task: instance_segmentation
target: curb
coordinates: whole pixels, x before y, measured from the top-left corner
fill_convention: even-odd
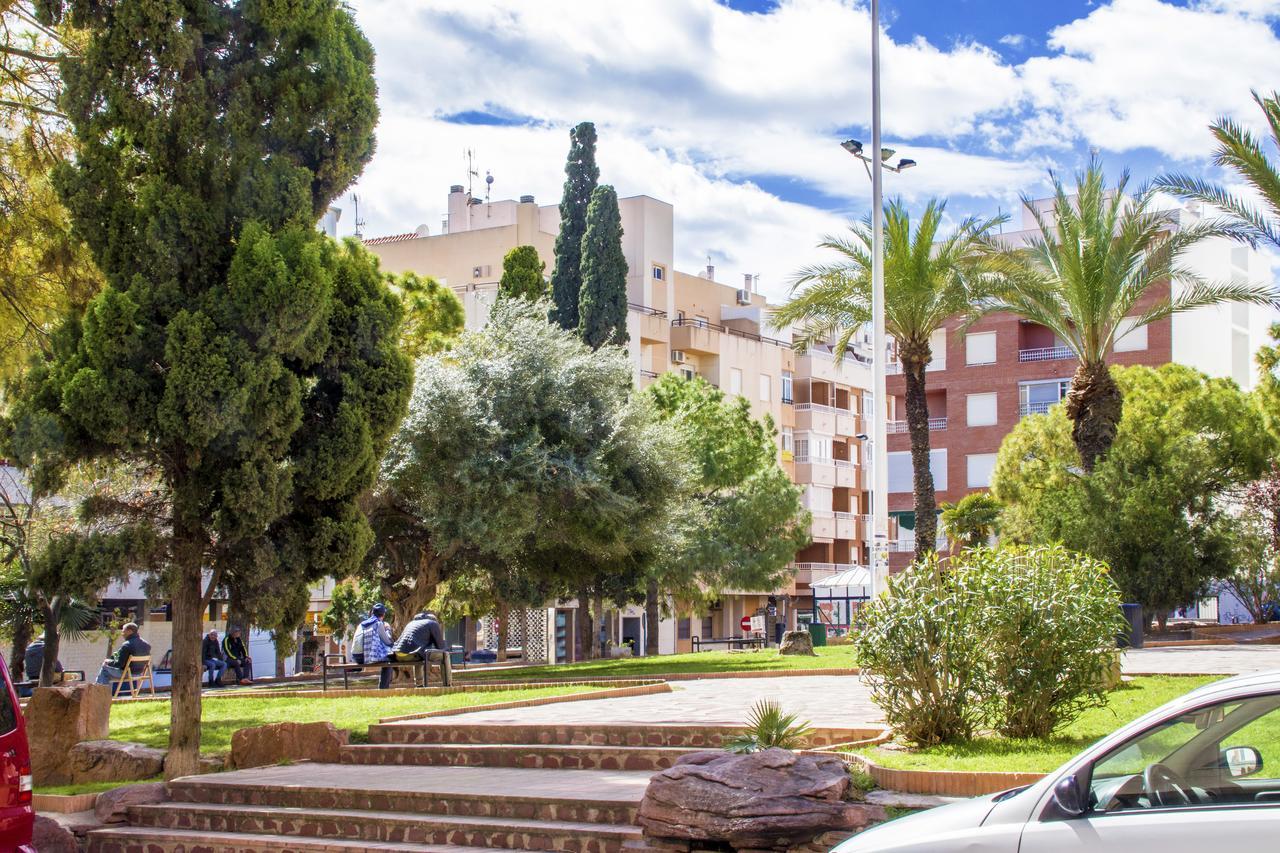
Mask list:
[[[652,682],[652,683],[586,692],[544,697],[519,701],[503,702],[449,709],[443,709],[412,714],[380,718],[378,723],[382,724],[429,718],[459,715],[482,711],[503,710],[607,698],[620,698],[672,692],[670,686],[664,682]],[[514,689],[526,689],[531,685],[523,684]],[[379,691],[369,691],[376,696]],[[554,686],[566,684],[561,682]]]
[[[37,793],[33,795],[32,806],[36,813],[53,813],[66,814],[94,809],[98,793],[92,793],[73,795],[41,794]],[[134,784],[129,782],[122,782],[121,785]]]
[[[834,676],[856,676],[861,674],[860,668],[831,668],[827,669],[804,669],[727,672],[657,674],[637,676],[629,681],[679,681],[729,679]],[[578,683],[587,684],[591,683],[617,681],[618,676],[584,676],[570,682],[562,681],[503,681],[495,683],[521,686]],[[487,680],[480,677],[459,677],[469,684],[483,684]]]
[[[883,767],[860,754],[844,754],[844,758],[862,767],[876,782],[879,787],[907,793],[960,797],[970,797],[988,795],[1012,788],[1035,783],[1044,777],[1045,773],[1017,772],[921,770],[902,770]]]

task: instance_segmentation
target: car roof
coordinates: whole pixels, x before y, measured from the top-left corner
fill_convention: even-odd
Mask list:
[[[1184,695],[1180,700],[1182,704],[1189,705],[1199,704],[1206,700],[1217,698],[1228,698],[1234,695],[1247,695],[1262,692],[1280,691],[1280,668],[1232,676],[1200,687]]]

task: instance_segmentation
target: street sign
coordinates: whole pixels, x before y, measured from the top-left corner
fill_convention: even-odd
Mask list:
[[[752,622],[751,617],[747,616],[743,616],[740,622],[741,631],[745,632],[749,632],[752,626]]]
[[[762,633],[766,630],[765,621],[765,617],[761,615],[750,617],[750,630],[757,633]]]

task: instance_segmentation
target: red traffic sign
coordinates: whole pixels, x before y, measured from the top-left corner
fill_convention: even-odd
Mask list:
[[[748,633],[751,629],[751,618],[748,616],[743,616],[740,622],[741,630]]]

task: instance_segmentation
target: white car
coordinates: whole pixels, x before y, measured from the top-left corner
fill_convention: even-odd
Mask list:
[[[944,806],[877,826],[836,847],[836,853],[955,853],[966,850],[996,853],[1145,853],[1275,853],[1280,850],[1280,670],[1226,679],[1198,689],[1146,715],[1096,743],[1034,785]]]

